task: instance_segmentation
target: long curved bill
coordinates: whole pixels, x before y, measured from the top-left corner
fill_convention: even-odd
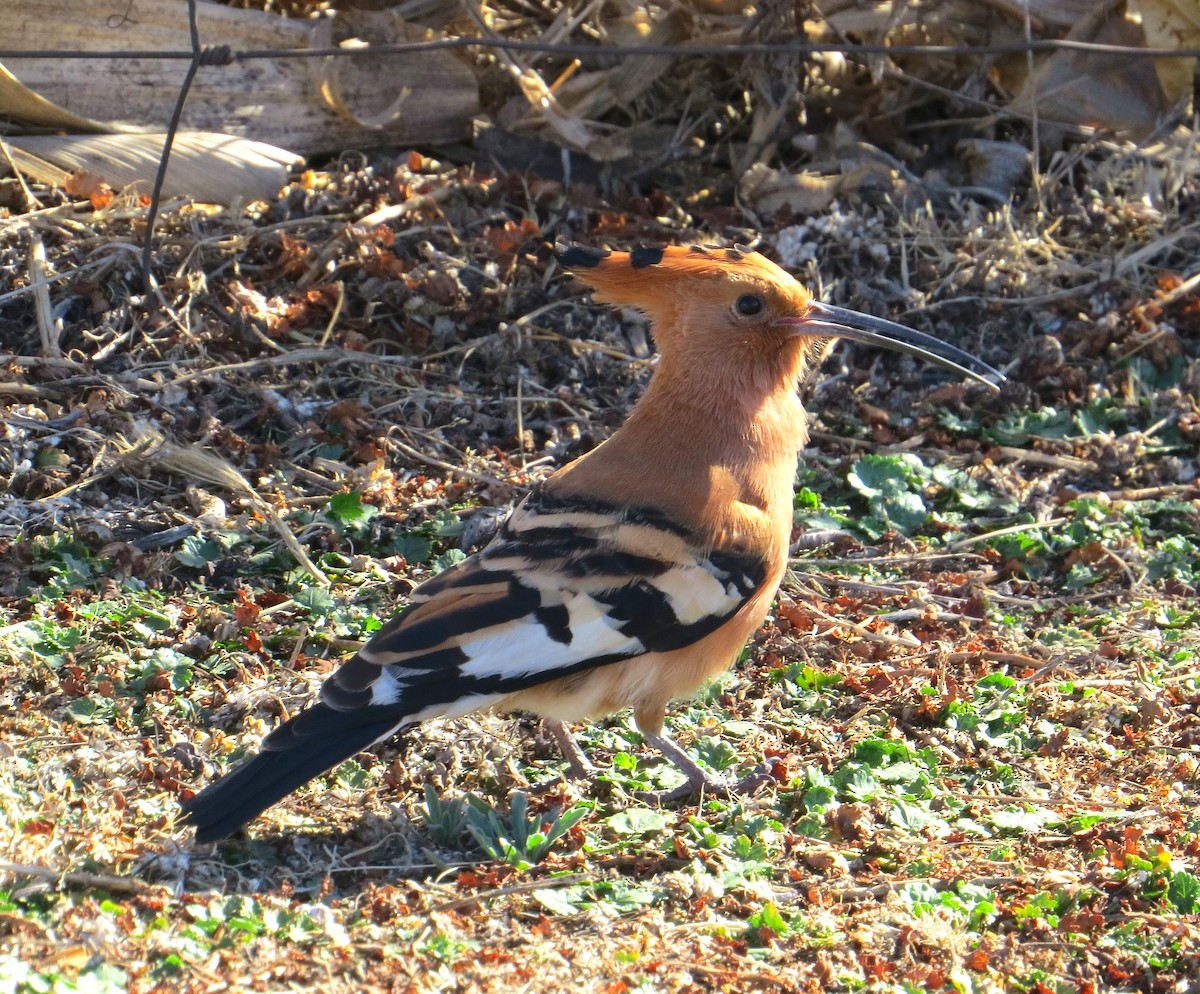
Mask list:
[[[825,332],[831,336],[864,343],[914,356],[974,380],[996,391],[1007,378],[1002,372],[968,352],[923,332],[883,319],[852,310],[813,301],[806,317],[786,319],[785,323],[806,331]]]

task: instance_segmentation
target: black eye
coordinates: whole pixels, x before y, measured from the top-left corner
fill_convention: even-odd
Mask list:
[[[753,316],[762,312],[764,305],[761,298],[752,294],[743,294],[737,300],[735,304],[735,309],[738,314],[744,316]]]

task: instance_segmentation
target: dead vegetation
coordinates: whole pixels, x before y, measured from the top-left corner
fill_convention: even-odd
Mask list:
[[[0,274],[0,653],[0,990],[563,990],[1196,991],[1200,824],[1196,804],[1200,560],[1196,133],[1165,116],[1132,138],[1076,119],[1051,129],[1021,105],[1020,57],[603,55],[602,45],[650,40],[680,47],[820,31],[857,41],[980,43],[1024,38],[1022,5],[939,3],[742,8],[701,3],[662,7],[489,5],[461,16],[413,6],[413,20],[440,31],[596,43],[588,57],[479,51],[472,56],[488,118],[468,143],[420,151],[347,153],[294,175],[278,198],[233,211],[168,200],[158,221],[149,289],[138,266],[147,208],[135,191],[106,199],[14,179],[1,180]],[[735,772],[769,760],[777,784],[750,799],[648,811],[631,793],[667,781],[621,716],[583,731],[602,777],[533,797],[534,818],[590,806],[540,860],[494,858],[452,815],[468,791],[496,815],[560,768],[555,746],[525,719],[484,716],[437,724],[357,759],[263,816],[248,839],[199,850],[172,824],[176,803],[303,702],[318,682],[422,578],[486,535],[490,513],[614,429],[646,379],[653,348],[642,320],[592,306],[555,268],[555,240],[605,244],[704,240],[757,245],[836,302],[895,317],[955,341],[1008,370],[1011,384],[994,400],[905,361],[838,347],[806,394],[816,427],[799,476],[795,567],[778,609],[731,680],[670,716],[677,737],[703,761]],[[1065,35],[1080,11],[1060,2],[1029,6],[1037,37]],[[1078,106],[1118,108],[1102,80]]]

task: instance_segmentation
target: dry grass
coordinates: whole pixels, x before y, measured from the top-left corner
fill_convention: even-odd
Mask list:
[[[865,111],[866,72],[851,71],[838,103],[814,66],[803,97],[831,118],[816,134],[849,173],[869,152],[833,143],[833,119],[846,122],[902,165],[811,216],[759,216],[735,200],[730,164],[763,155],[771,166],[801,166],[786,130],[767,130],[769,71],[697,59],[675,66],[625,110],[596,111],[608,143],[648,122],[682,136],[656,178],[577,185],[421,155],[349,157],[297,178],[277,201],[238,214],[170,204],[160,223],[150,293],[135,266],[145,208],[125,202],[97,211],[40,188],[35,210],[11,180],[0,184],[13,215],[0,232],[0,479],[0,758],[0,990],[345,991],[1196,990],[1198,917],[1187,896],[1200,853],[1197,772],[1198,406],[1195,134],[1183,130],[1141,148],[1095,137],[1066,144],[1002,201],[974,190],[955,146],[976,124],[951,120],[961,104],[889,76]],[[756,243],[837,302],[892,315],[953,340],[1010,370],[1011,386],[989,399],[900,360],[837,349],[807,393],[816,428],[803,470],[795,577],[733,678],[671,716],[686,747],[773,764],[776,786],[735,805],[712,800],[667,810],[642,833],[618,816],[642,808],[631,792],[671,773],[625,760],[643,754],[623,717],[583,731],[603,778],[536,798],[535,806],[595,806],[545,860],[522,870],[486,856],[469,836],[437,842],[421,805],[424,784],[451,798],[471,791],[495,807],[559,771],[555,747],[528,720],[486,716],[424,726],[266,812],[247,840],[197,849],[173,823],[175,802],[298,706],[349,647],[484,516],[614,430],[645,382],[652,348],[640,319],[592,307],[555,268],[556,239],[611,244],[709,240]],[[921,526],[871,529],[876,507],[847,480],[869,455],[934,513]],[[491,11],[494,31],[533,32],[528,10]],[[50,274],[75,273],[33,294],[35,239]],[[348,492],[381,513],[361,522],[337,499]],[[702,11],[690,15],[713,30],[738,22]],[[1027,141],[1019,121],[993,136]]]

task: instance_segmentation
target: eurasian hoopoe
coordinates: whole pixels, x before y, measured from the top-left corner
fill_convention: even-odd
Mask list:
[[[750,250],[668,247],[610,253],[576,246],[560,251],[559,261],[593,286],[598,300],[637,307],[650,316],[660,357],[649,386],[623,426],[610,439],[552,475],[521,503],[486,548],[414,589],[411,604],[325,681],[317,702],[266,735],[259,753],[182,805],[199,842],[222,838],[311,778],[409,725],[437,716],[454,717],[485,707],[542,714],[575,764],[583,760],[562,723],[631,707],[646,740],[680,765],[694,789],[712,780],[663,730],[665,708],[729,667],[767,613],[784,571],[793,521],[793,487],[799,453],[807,438],[806,417],[795,388],[832,336],[855,339],[921,356],[987,384],[1004,376],[964,351],[902,326],[820,303],[782,268]]]

